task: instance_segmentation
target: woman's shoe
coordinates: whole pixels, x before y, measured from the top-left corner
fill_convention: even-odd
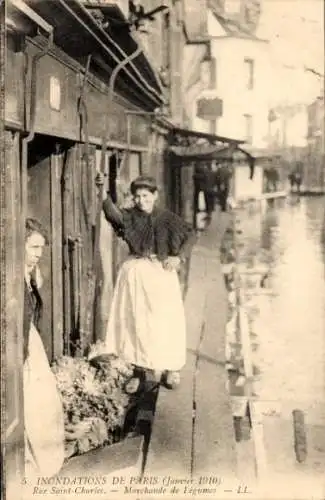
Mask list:
[[[139,391],[141,380],[137,377],[132,376],[125,384],[125,392],[128,394],[134,394]]]
[[[166,388],[170,389],[174,389],[180,385],[180,372],[176,371],[166,371],[165,375],[163,378],[164,384]]]

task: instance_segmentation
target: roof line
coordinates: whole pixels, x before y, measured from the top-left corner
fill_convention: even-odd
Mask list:
[[[238,21],[224,16],[218,13],[210,2],[208,7],[211,9],[212,13],[227,34],[226,38],[231,37],[247,39],[256,41],[261,40],[255,35],[251,33]],[[230,30],[228,25],[234,26],[238,29],[238,33],[233,33],[231,29]]]
[[[182,23],[182,29],[185,37],[185,41],[186,45],[196,45],[209,44],[210,38],[208,34],[195,37],[190,37],[188,30],[186,26],[186,22],[184,20]]]
[[[136,67],[133,61],[131,61],[130,64],[139,77],[143,84],[147,87],[149,91],[153,93],[159,97],[161,96],[161,91],[160,93],[149,84],[140,72]],[[96,23],[96,25],[103,34],[109,39],[110,43],[114,45],[120,52],[123,57],[124,58],[128,56],[124,51],[115,41],[112,36],[107,33],[103,28]],[[147,60],[151,69],[156,79],[157,75],[154,71],[152,66],[149,61],[146,55],[144,50],[142,50],[142,53]],[[93,18],[86,8],[81,4],[82,9],[92,20]],[[134,42],[137,48],[140,43],[131,36],[130,37]],[[81,3],[77,0],[73,0],[79,4]],[[157,81],[158,87],[159,85],[158,79]]]
[[[251,41],[265,43],[270,43],[270,41],[266,39],[263,39],[258,37],[252,38],[254,37],[249,37],[244,35],[236,34],[228,34],[230,35],[211,36],[210,38],[211,40],[218,39],[226,39],[233,38]]]
[[[128,56],[118,45],[109,34],[102,29],[83,5],[77,0],[59,0],[59,3],[71,14],[76,18],[78,22],[85,24],[85,26],[98,43],[108,52],[111,57],[119,62],[120,58],[124,58]],[[126,67],[124,70],[128,75],[143,91],[157,102],[157,98],[161,102],[163,101],[161,92],[160,93],[150,85],[136,67],[133,62],[130,62],[130,66],[139,78],[140,82],[136,80]],[[100,38],[94,30],[98,32],[107,39],[109,43],[119,49],[120,54],[114,54]],[[81,19],[77,12],[75,12],[75,8],[79,9],[86,17],[89,22],[90,26]],[[131,37],[137,47],[138,43]]]

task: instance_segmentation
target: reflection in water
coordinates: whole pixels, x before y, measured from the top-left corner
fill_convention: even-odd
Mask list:
[[[255,392],[262,399],[289,399],[304,401],[308,407],[316,402],[325,401],[325,379],[324,375],[325,347],[325,310],[324,247],[321,240],[324,206],[323,198],[302,198],[299,203],[291,199],[277,203],[273,206],[269,206],[263,215],[259,212],[251,211],[244,224],[243,230],[246,252],[242,258],[247,264],[254,251],[261,254],[258,259],[266,261],[271,270],[268,286],[272,289],[273,295],[262,295],[256,299],[260,310],[256,340],[258,347],[254,355],[254,360],[260,371],[260,375],[256,377]]]
[[[278,224],[278,215],[276,210],[272,209],[270,209],[267,215],[262,221],[262,227],[261,246],[263,249],[268,250],[272,249],[272,246],[274,229],[276,229]]]

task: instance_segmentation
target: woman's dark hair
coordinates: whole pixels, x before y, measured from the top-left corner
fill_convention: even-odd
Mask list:
[[[131,194],[135,195],[137,190],[140,189],[146,189],[152,193],[155,193],[158,189],[158,187],[156,181],[153,177],[144,175],[138,177],[133,181],[132,182],[130,186]]]
[[[31,218],[27,218],[25,224],[26,233],[25,238],[27,239],[31,234],[36,232],[43,236],[44,239],[47,246],[49,243],[49,238],[48,233],[44,226],[37,219]]]

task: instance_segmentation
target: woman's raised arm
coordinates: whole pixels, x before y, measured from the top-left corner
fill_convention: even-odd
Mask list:
[[[103,201],[102,207],[107,221],[111,223],[114,229],[115,230],[119,230],[123,228],[123,215],[121,211],[114,203],[111,196],[107,190],[106,197]],[[95,182],[98,188],[103,190],[104,182],[104,175],[99,171],[96,176]]]
[[[113,202],[111,197],[109,193],[107,193],[107,197],[103,202],[103,209],[106,219],[112,224],[115,229],[122,228],[123,226],[123,216],[121,211]]]

